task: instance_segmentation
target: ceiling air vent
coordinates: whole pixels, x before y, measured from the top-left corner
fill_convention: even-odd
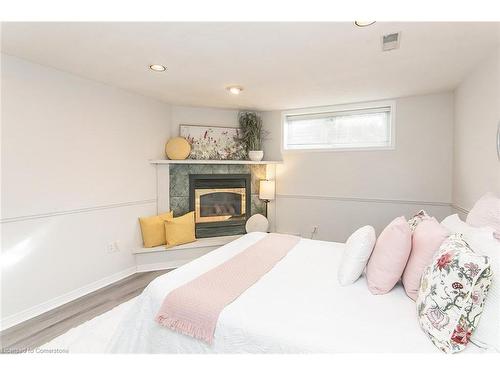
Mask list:
[[[387,34],[382,36],[382,51],[387,51],[395,49],[398,49],[400,44],[401,33],[390,33],[392,34]]]

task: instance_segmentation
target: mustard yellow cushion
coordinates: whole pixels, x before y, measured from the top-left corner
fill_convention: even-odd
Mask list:
[[[166,244],[167,248],[178,245],[195,241],[195,229],[194,210],[182,216],[174,218],[169,218],[165,221],[164,226],[165,224]]]
[[[165,147],[165,151],[168,158],[172,160],[182,160],[186,159],[189,155],[191,151],[191,146],[185,138],[181,137],[177,137],[170,139],[167,143]]]
[[[165,230],[165,226],[164,224],[165,220],[173,218],[173,212],[171,211],[155,216],[147,217],[143,217],[139,218],[141,229],[143,239],[144,247],[148,248],[158,246],[165,245],[166,241]]]

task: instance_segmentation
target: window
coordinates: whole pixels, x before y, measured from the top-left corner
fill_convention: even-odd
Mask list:
[[[394,106],[393,102],[372,103],[307,110],[295,111],[289,111],[284,114],[283,129],[283,150],[334,150],[357,149],[394,149],[394,143],[393,118]]]

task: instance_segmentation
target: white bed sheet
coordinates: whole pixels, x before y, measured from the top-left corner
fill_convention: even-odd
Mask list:
[[[341,287],[337,281],[337,269],[345,244],[303,239],[294,249],[260,280],[224,309],[219,318],[215,333],[214,343],[210,345],[160,326],[153,320],[165,297],[170,291],[228,259],[263,237],[265,233],[251,233],[152,281],[139,298],[119,326],[108,349],[113,352],[158,353],[297,353],[312,352],[316,353],[367,352],[403,352],[434,353],[439,352],[421,330],[417,322],[414,302],[407,297],[400,285],[386,295],[372,295],[368,290],[363,277],[351,286]],[[469,345],[467,351],[478,351],[475,347]]]

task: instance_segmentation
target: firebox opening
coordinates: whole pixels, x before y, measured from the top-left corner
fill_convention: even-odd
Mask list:
[[[226,236],[246,233],[245,227],[246,222],[250,215],[251,199],[251,179],[250,174],[189,174],[190,187],[189,194],[190,209],[195,212],[196,238]]]
[[[246,196],[244,188],[221,188],[219,189],[195,189],[195,213],[196,223],[211,222],[230,220],[245,220],[245,208]]]

